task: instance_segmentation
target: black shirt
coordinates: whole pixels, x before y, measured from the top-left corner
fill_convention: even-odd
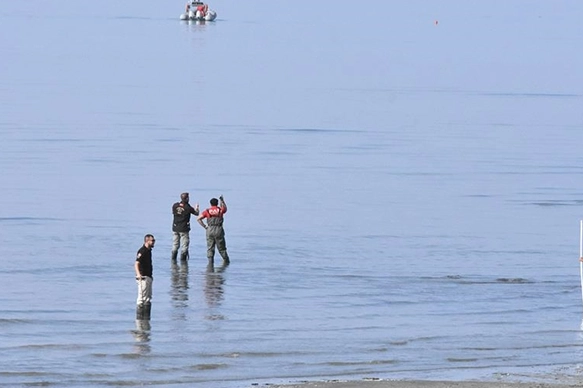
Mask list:
[[[191,214],[198,216],[198,212],[188,203],[182,202],[178,202],[172,205],[173,219],[173,232],[190,232],[190,220]]]
[[[141,276],[147,276],[152,277],[153,273],[152,258],[152,251],[144,246],[142,246],[137,253],[136,260],[139,264],[139,268]]]

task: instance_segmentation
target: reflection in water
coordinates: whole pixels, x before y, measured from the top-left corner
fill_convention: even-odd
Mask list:
[[[180,260],[180,265],[175,259],[171,261],[171,298],[175,307],[183,308],[188,306],[188,296],[189,282],[188,275],[189,277],[188,261],[184,260]]]
[[[205,287],[204,289],[206,302],[209,308],[215,308],[220,306],[224,298],[224,291],[223,287],[225,282],[223,274],[229,264],[225,263],[220,267],[214,267],[214,263],[211,261],[207,267],[205,279]],[[206,316],[206,319],[211,320],[220,320],[224,319],[223,314],[212,312]]]
[[[207,22],[204,20],[186,20],[181,22],[184,24],[191,26],[201,26],[203,27],[207,25]]]
[[[136,325],[136,329],[132,330],[132,334],[136,342],[134,346],[134,352],[138,354],[146,354],[150,353],[151,349],[150,345],[151,325],[151,321],[142,319],[136,319],[135,323]]]

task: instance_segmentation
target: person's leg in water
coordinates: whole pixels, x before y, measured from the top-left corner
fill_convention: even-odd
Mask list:
[[[188,232],[182,232],[180,233],[181,247],[181,261],[185,261],[188,260],[189,256],[189,243],[190,241]]]
[[[216,238],[216,242],[219,254],[220,254],[224,262],[224,263],[228,264],[230,261],[227,251],[225,236],[224,231]]]
[[[172,260],[176,260],[178,255],[178,251],[180,243],[180,234],[177,232],[173,232],[173,236],[172,247],[171,256]]]
[[[207,256],[209,264],[210,265],[214,265],[214,258],[216,242],[214,236],[208,233],[207,234]]]
[[[136,319],[150,320],[151,311],[152,287],[152,277],[142,277],[136,280],[138,287],[138,292],[136,314]]]

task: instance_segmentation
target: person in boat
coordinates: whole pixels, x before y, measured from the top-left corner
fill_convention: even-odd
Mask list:
[[[205,17],[207,15],[208,11],[208,5],[205,3],[199,3],[197,7],[197,11],[200,11],[202,16],[203,17]]]
[[[190,6],[191,7],[189,2],[187,2],[185,8],[185,14],[188,15],[190,10]]]

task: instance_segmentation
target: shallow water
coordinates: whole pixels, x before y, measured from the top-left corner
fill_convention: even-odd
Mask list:
[[[0,169],[3,175],[0,202],[0,283],[0,385],[112,386],[169,385],[228,387],[328,378],[561,380],[580,379],[582,301],[578,265],[581,165],[581,92],[578,2],[570,1],[560,7],[540,1],[479,3],[449,1],[431,6],[419,1],[396,5],[361,2],[357,20],[345,18],[354,3],[322,1],[305,8],[259,0],[248,3],[217,2],[218,21],[201,25],[178,22],[182,5],[148,1],[142,6],[106,1],[91,9],[72,1],[51,2],[49,14],[29,13],[30,4],[4,4],[0,10]],[[203,230],[194,226],[188,267],[171,265],[170,207],[184,190],[204,207],[212,196],[224,195],[229,207],[225,225],[232,265],[207,269]],[[153,312],[151,322],[135,321],[133,259],[145,233],[156,234]]]

